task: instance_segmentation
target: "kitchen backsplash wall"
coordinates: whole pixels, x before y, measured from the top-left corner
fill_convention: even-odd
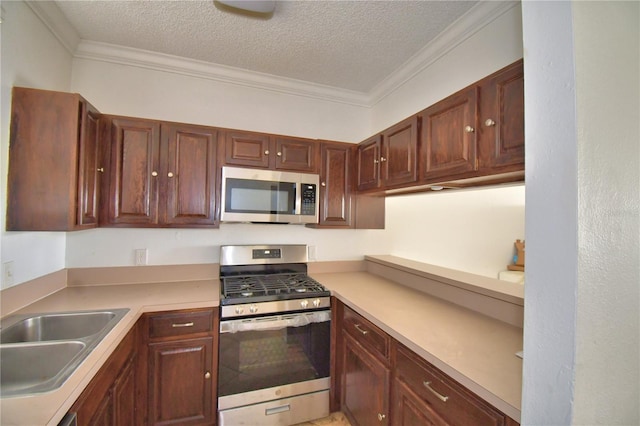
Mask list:
[[[250,224],[222,224],[220,229],[99,229],[67,234],[67,267],[127,266],[134,265],[134,249],[148,249],[148,263],[152,265],[179,264],[218,263],[220,246],[227,244],[304,244],[315,246],[316,260],[352,260],[361,259],[364,253],[369,253],[378,246],[383,252],[391,245],[389,238],[391,234],[384,230],[317,230],[298,225]]]
[[[525,185],[470,190],[454,190],[418,195],[388,197],[386,201],[386,230],[390,235],[391,248],[384,253],[495,278],[499,272],[507,269],[507,265],[511,263],[514,252],[514,240],[525,238]]]

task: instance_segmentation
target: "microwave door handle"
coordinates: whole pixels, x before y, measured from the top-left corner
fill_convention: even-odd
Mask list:
[[[295,195],[294,193],[295,201],[295,215],[299,216],[301,214],[302,202],[302,183],[298,181],[295,185]]]

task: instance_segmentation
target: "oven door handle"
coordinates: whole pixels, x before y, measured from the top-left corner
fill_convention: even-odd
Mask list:
[[[246,331],[278,330],[290,327],[299,327],[308,325],[312,323],[317,323],[330,321],[330,310],[318,311],[309,313],[285,315],[245,319],[222,321],[220,323],[220,333],[232,333]]]

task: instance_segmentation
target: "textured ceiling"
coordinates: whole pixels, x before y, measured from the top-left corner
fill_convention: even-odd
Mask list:
[[[216,7],[213,1],[172,1],[150,0],[124,1],[65,1],[56,1],[60,9],[75,28],[81,39],[107,43],[152,51],[344,89],[367,93],[417,53],[448,26],[471,8],[476,1],[401,1],[397,0],[377,1],[277,1],[275,12],[270,19],[261,19],[229,13]]]

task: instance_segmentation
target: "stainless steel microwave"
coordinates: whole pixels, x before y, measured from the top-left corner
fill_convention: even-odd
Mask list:
[[[224,166],[222,170],[221,211],[221,222],[282,223],[301,224],[318,223],[319,179],[318,174],[312,174],[232,167]]]

